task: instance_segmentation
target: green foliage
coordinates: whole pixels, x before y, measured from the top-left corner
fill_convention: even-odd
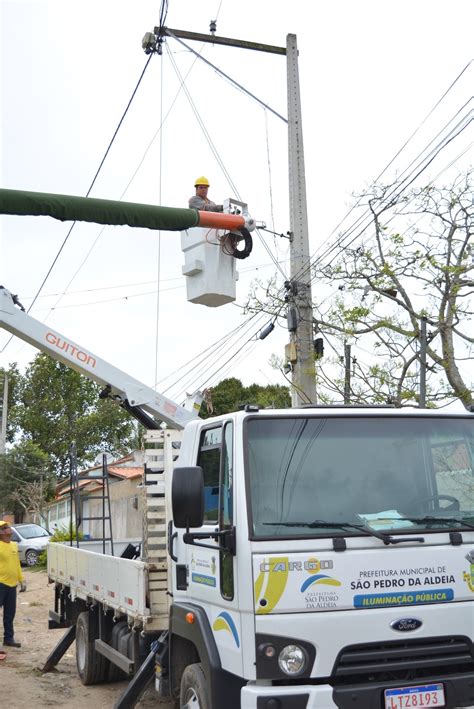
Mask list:
[[[348,322],[352,323],[357,322],[368,316],[370,313],[370,309],[360,306],[356,306],[349,309],[345,309],[343,313],[344,317]]]
[[[213,413],[201,411],[201,417],[206,418],[236,411],[242,406],[246,404],[255,404],[262,408],[285,408],[291,406],[291,400],[288,388],[281,385],[273,385],[263,386],[256,384],[252,384],[246,388],[238,378],[229,378],[221,381],[217,386],[212,389],[212,395]]]
[[[59,525],[54,531],[50,539],[51,542],[61,542],[80,539],[79,541],[83,539],[83,535],[82,531],[78,531],[74,525]]]
[[[65,526],[63,525],[56,528],[49,541],[52,542],[67,542],[79,540],[79,541],[83,539],[83,534],[79,529],[79,533],[75,526]],[[39,570],[47,568],[47,548],[38,556],[38,562],[36,567]]]
[[[17,431],[23,438],[32,442],[48,455],[56,474],[60,477],[68,474],[68,453],[71,442],[75,441],[79,466],[87,464],[105,447],[118,455],[125,453],[135,428],[130,416],[108,399],[99,399],[100,387],[75,371],[43,354],[38,354],[35,358],[18,384],[18,394],[11,415],[17,426]]]
[[[0,368],[0,395],[3,402],[3,396],[5,381],[5,374],[8,379],[8,394],[7,417],[6,439],[8,443],[13,443],[15,437],[16,427],[16,421],[11,415],[11,411],[14,410],[17,401],[19,389],[19,384],[21,380],[21,375],[16,364],[15,363],[9,365],[8,369]]]

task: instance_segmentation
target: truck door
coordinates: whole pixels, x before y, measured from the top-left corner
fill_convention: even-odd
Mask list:
[[[188,600],[201,605],[205,608],[224,668],[234,673],[238,673],[242,671],[240,617],[237,611],[238,606],[236,594],[237,583],[236,574],[236,557],[232,552],[225,549],[219,549],[219,543],[207,538],[204,543],[209,546],[204,547],[189,544],[180,546],[186,563],[188,583],[187,594]],[[201,432],[197,464],[202,467],[204,478],[204,523],[201,529],[192,529],[197,532],[232,531],[234,526],[234,428],[232,420],[222,424],[206,427]]]

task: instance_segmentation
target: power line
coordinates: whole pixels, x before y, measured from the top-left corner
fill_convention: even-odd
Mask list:
[[[374,182],[378,181],[388,168],[406,147],[428,119],[451,91],[474,61],[471,59],[451,83],[410,136],[403,144],[395,155],[383,169],[375,179]],[[348,217],[352,211],[358,207],[363,196],[362,194],[353,206],[349,210],[343,218],[327,237],[324,242],[321,243],[313,254],[305,269],[302,270],[302,276],[310,269],[316,254]],[[349,234],[347,229],[344,234],[339,237],[335,245],[328,247],[328,250],[333,251]],[[367,211],[356,220],[356,222],[348,229],[353,231],[365,216],[367,215]],[[455,115],[456,117],[460,111],[470,103],[472,96]],[[319,259],[323,259],[327,254],[327,250]],[[425,151],[436,137],[423,149]],[[410,167],[417,158],[415,158],[404,172]],[[447,125],[454,119],[452,118]],[[416,157],[420,157],[421,153],[420,154]]]
[[[219,370],[221,367],[222,357],[233,350],[249,331],[250,327],[254,327],[251,322],[258,314],[254,314],[240,326],[229,333],[229,337],[224,337],[218,346],[212,351],[211,355],[203,359],[202,355],[198,355],[197,359],[191,368],[190,373],[181,377],[178,381],[182,381],[188,375],[187,381],[182,385],[185,390],[200,388],[201,389],[205,387],[205,383],[202,383],[201,378],[205,374],[213,378],[214,374],[208,374],[215,366],[219,365]],[[236,342],[230,342],[240,331],[242,331]],[[176,381],[166,389],[164,393],[177,383]],[[256,336],[255,331],[250,339]]]
[[[396,159],[408,145],[421,128],[454,87],[472,63],[472,59],[461,71],[451,83],[447,90],[443,92],[441,96],[412,133],[375,179],[371,182],[376,183],[393,163]],[[360,203],[362,196],[360,196],[356,203],[349,210],[339,223],[334,228],[327,238],[326,241],[330,239],[333,234],[337,231],[349,215]]]
[[[88,288],[66,292],[66,294],[62,293],[51,293],[41,294],[38,298],[47,298],[56,297],[62,295],[73,295],[97,292],[116,289],[119,288],[130,288],[155,284],[157,280],[152,280],[148,281],[143,281],[132,283],[123,283],[93,288]],[[255,266],[239,269],[239,273],[247,273],[251,271],[270,267],[275,264],[271,263],[266,263],[262,263]],[[161,279],[161,282],[183,281],[185,277],[181,276]],[[33,298],[33,295],[27,295],[22,297],[22,301],[26,301]]]
[[[387,207],[389,198],[392,203],[399,198],[404,191],[420,176],[441,152],[456,138],[466,129],[473,120],[472,110],[463,120],[459,122],[455,128],[460,128],[456,133],[450,132],[446,138],[441,142],[417,165],[413,169],[403,181],[394,183],[392,191],[382,197],[384,201]],[[354,230],[354,227],[347,231],[334,245],[328,247],[324,253],[319,257],[318,261],[321,261],[329,256],[330,253],[339,247],[339,251],[335,254],[327,265],[330,265],[340,254],[345,249],[352,245],[372,222],[372,216],[368,221],[347,244],[347,240]],[[310,262],[308,268],[314,265]],[[401,188],[404,182],[406,182],[405,186]],[[433,142],[432,140],[427,147]],[[364,215],[368,214],[368,210]],[[461,155],[466,151],[464,150]]]
[[[263,107],[272,113],[286,123],[288,123],[288,120],[240,84],[216,66],[202,56],[174,34],[171,30],[167,29],[167,35],[173,38],[181,44],[190,52],[196,55],[205,63],[220,75],[241,91],[250,97]]]
[[[85,307],[93,305],[99,305],[107,303],[114,302],[152,295],[156,296],[157,292],[156,287],[154,290],[143,292],[119,296],[115,298],[105,299],[94,301],[79,303],[62,305],[45,308],[36,308],[34,312],[38,312],[42,310],[48,310],[49,312],[60,309],[67,309],[79,307]],[[160,292],[166,292],[184,288],[184,284],[182,285],[174,286],[167,288],[160,289]]]
[[[120,119],[112,137],[98,167],[93,179],[85,196],[88,197],[92,190],[104,163],[109,153],[122,124],[126,116],[139,87],[151,59],[152,54],[147,60],[134,90],[122,116]],[[42,283],[35,297],[29,307],[28,312],[34,304],[37,297],[41,291],[56,263],[76,223],[74,221],[67,234]]]
[[[169,108],[145,150],[140,160],[128,182],[121,194],[118,200],[122,200],[138,173],[143,164],[148,153],[157,137],[162,134],[162,130],[163,126],[170,114],[179,96],[182,87],[180,86]],[[65,294],[70,286],[84,266],[98,242],[99,239],[106,227],[103,225],[81,263],[76,270],[66,286],[65,291],[61,296]],[[197,60],[196,58],[186,74],[186,79]],[[58,302],[62,299],[60,298]]]
[[[389,200],[393,202],[398,199],[401,195],[424,171],[443,150],[469,126],[473,119],[473,110],[469,111],[429,153],[422,157],[424,151],[425,152],[459,113],[464,108],[469,104],[471,98],[450,120],[411,162],[400,175],[401,178],[413,165],[413,168],[402,181],[398,178],[383,196],[381,204],[389,205]],[[372,222],[372,216],[367,208],[364,213],[332,244],[327,246],[326,250],[315,259],[315,255],[319,249],[315,251],[302,273],[305,273],[316,264],[316,260],[319,264],[338,248],[338,251],[327,265],[331,264],[339,255],[345,249],[352,245],[363,233]],[[361,224],[365,218],[366,222],[348,243],[348,239]],[[414,164],[418,159],[418,164]]]
[[[182,86],[189,103],[205,137],[209,147],[235,195],[242,201],[241,196],[221,158],[219,153],[203,121],[187,87],[182,77],[175,60],[172,54],[167,47],[168,55],[178,78]],[[263,246],[283,277],[286,279],[286,275],[280,266],[278,260],[274,257],[262,236],[259,229],[255,229]]]
[[[125,117],[136,94],[152,56],[151,54],[147,60],[135,88],[115,131],[102,159],[86,194],[86,197],[88,197],[96,181],[102,167],[116,137]],[[27,311],[29,313],[34,305],[45,284],[49,277],[63,250],[76,223],[75,220],[70,227],[61,245],[48,270]],[[12,335],[1,350],[2,354],[13,338]]]

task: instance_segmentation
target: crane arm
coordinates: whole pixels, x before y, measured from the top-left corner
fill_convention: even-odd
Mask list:
[[[175,208],[144,204],[58,194],[4,189],[0,188],[0,214],[40,216],[48,216],[61,221],[81,221],[112,225],[122,225],[168,231],[183,231],[196,226],[240,231],[243,227],[251,232],[255,227],[255,220],[247,214],[232,214],[202,211],[186,208]]]
[[[0,285],[0,326],[57,360],[105,387],[101,395],[112,398],[148,428],[158,428],[162,420],[172,429],[182,429],[189,420],[197,419],[202,398],[200,393],[188,398],[185,407],[181,406],[98,357],[81,346],[26,313],[16,297]]]

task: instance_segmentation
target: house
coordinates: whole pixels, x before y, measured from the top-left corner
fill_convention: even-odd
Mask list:
[[[110,508],[111,514],[113,539],[141,539],[143,528],[142,500],[144,460],[144,452],[136,450],[129,454],[108,464]],[[86,469],[78,473],[78,492],[81,515],[84,520],[80,528],[87,539],[103,539],[103,494],[102,463]],[[69,478],[58,483],[56,490],[55,500],[48,505],[48,528],[52,531],[57,528],[68,528],[71,521],[71,505],[73,509],[73,525],[76,525],[73,502],[75,493]],[[109,536],[108,520],[106,520],[105,536]],[[107,516],[107,505],[104,512]]]

